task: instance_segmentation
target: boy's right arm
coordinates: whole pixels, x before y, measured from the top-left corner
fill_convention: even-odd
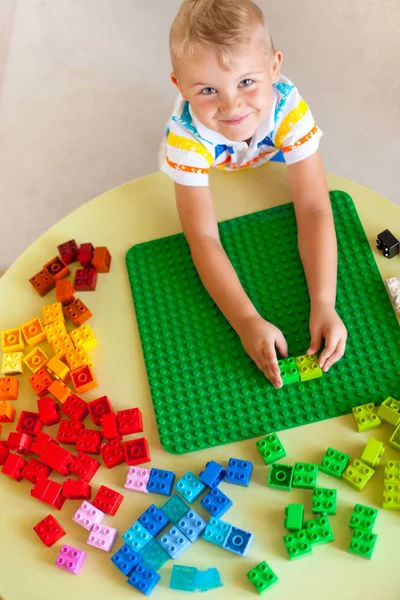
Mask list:
[[[211,193],[209,187],[185,186],[175,183],[176,202],[181,225],[191,250],[192,258],[203,284],[212,298],[239,336],[245,350],[275,387],[281,387],[282,383],[276,355],[275,346],[277,346],[282,356],[287,356],[287,344],[280,330],[260,316],[245,292],[232,265],[221,244]]]

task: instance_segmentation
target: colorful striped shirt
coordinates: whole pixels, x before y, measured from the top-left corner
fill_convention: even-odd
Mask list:
[[[189,186],[208,186],[210,167],[231,171],[249,168],[255,168],[271,160],[280,150],[287,164],[292,164],[311,156],[318,148],[322,132],[317,126],[307,105],[292,82],[282,75],[277,83],[273,84],[273,102],[270,115],[258,127],[249,144],[243,141],[230,141],[221,134],[202,125],[191,110],[190,104],[179,95],[172,115],[168,122],[160,153],[160,169],[177,183]]]

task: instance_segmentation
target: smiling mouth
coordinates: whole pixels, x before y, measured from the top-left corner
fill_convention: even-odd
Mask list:
[[[246,115],[237,119],[229,120],[222,120],[223,123],[231,126],[235,126],[240,124],[244,122],[250,114],[250,113]]]

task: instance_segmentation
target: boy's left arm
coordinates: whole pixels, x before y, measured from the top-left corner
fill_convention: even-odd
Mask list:
[[[295,210],[298,229],[298,240],[299,250],[307,281],[311,304],[310,321],[311,342],[306,354],[315,353],[321,348],[322,337],[325,339],[325,347],[319,358],[319,363],[325,372],[344,355],[347,336],[346,328],[335,310],[337,269],[337,244],[333,218],[322,160],[318,151],[311,156],[288,166],[288,174]]]

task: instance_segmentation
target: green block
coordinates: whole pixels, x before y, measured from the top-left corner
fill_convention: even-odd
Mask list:
[[[296,357],[297,365],[299,369],[301,381],[303,382],[322,377],[323,373],[321,369],[318,364],[318,356],[313,354],[308,355],[304,355]]]
[[[317,479],[318,471],[318,465],[314,464],[297,462],[295,463],[292,486],[295,488],[311,489],[315,488]]]
[[[355,489],[359,491],[362,491],[375,472],[373,469],[359,459],[353,459],[347,467],[342,475],[342,479],[345,481]]]
[[[315,488],[314,491],[312,501],[312,513],[318,513],[322,515],[332,515],[336,514],[336,507],[337,491],[336,489],[320,488]]]
[[[304,505],[300,504],[289,504],[285,509],[285,514],[286,518],[284,520],[284,527],[290,531],[297,531],[302,529],[303,527],[304,509]]]
[[[350,456],[346,454],[334,449],[329,447],[319,466],[319,469],[326,474],[330,475],[340,480],[350,458]]]
[[[312,545],[308,537],[305,529],[286,535],[283,538],[286,549],[287,549],[290,560],[293,560],[312,553]]]
[[[258,450],[266,465],[268,465],[286,456],[286,452],[277,435],[273,434],[255,443]]]
[[[370,559],[372,555],[376,541],[377,535],[370,532],[367,532],[360,529],[355,529],[351,540],[349,548],[349,552],[350,552],[359,556]]]
[[[383,500],[382,507],[387,510],[400,510],[400,485],[393,485],[392,483],[385,481],[384,484],[383,496]]]
[[[173,524],[177,524],[188,511],[190,508],[182,499],[175,494],[173,494],[161,507],[163,511],[169,519]]]
[[[276,575],[265,561],[263,561],[250,571],[246,574],[249,580],[255,587],[257,591],[261,594],[278,582],[278,578]]]
[[[374,468],[379,465],[381,459],[384,453],[385,449],[383,443],[370,437],[362,453],[361,458],[362,461],[371,467]]]
[[[275,463],[271,465],[269,473],[267,485],[272,488],[283,490],[290,491],[292,487],[292,481],[294,468],[291,466],[278,463]]]
[[[312,545],[317,545],[327,543],[333,541],[334,539],[333,533],[328,517],[324,516],[308,521],[306,527],[306,532],[309,539]]]
[[[295,357],[291,357],[286,359],[282,359],[278,361],[278,365],[280,369],[280,374],[282,379],[283,385],[286,385],[299,382],[301,381],[299,369]]]
[[[352,515],[349,527],[353,529],[359,529],[371,532],[375,523],[378,512],[378,510],[361,504],[356,504],[354,509]]]
[[[400,401],[395,399],[389,396],[379,407],[377,413],[381,420],[383,420],[395,426],[395,427],[400,424]]]
[[[357,426],[358,432],[364,432],[380,426],[381,422],[375,411],[376,408],[373,402],[367,404],[356,407],[352,409],[352,413],[355,420]]]
[[[387,460],[385,464],[384,479],[385,481],[394,485],[400,485],[400,460],[398,461],[391,460]]]
[[[389,444],[392,448],[398,452],[400,452],[400,425],[398,425],[389,440]]]

